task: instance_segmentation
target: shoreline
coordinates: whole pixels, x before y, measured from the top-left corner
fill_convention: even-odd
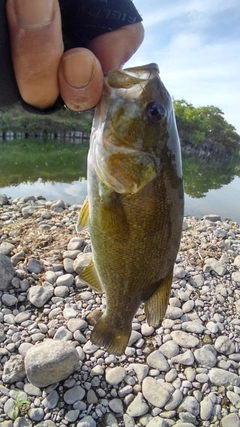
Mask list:
[[[74,231],[80,205],[67,206],[61,201],[47,201],[42,198],[26,197],[9,201],[0,195],[0,261],[3,267],[0,273],[0,358],[2,379],[0,383],[0,425],[4,427],[15,427],[21,425],[45,427],[82,426],[98,427],[117,426],[180,427],[240,427],[240,421],[240,255],[240,224],[229,220],[223,221],[216,215],[207,215],[201,220],[191,217],[184,217],[182,241],[175,265],[171,296],[167,312],[161,326],[155,329],[147,326],[143,309],[139,309],[133,321],[133,331],[125,355],[116,357],[91,344],[89,335],[92,328],[89,314],[96,308],[105,309],[105,294],[99,294],[84,285],[77,273],[90,254],[90,239],[87,232],[78,234]],[[26,375],[30,376],[32,366],[26,365],[27,353],[46,343],[55,345],[56,341],[62,344],[69,343],[78,355],[77,367],[63,380],[44,386],[31,384]],[[20,405],[19,418],[14,422],[13,415],[17,395],[30,403]],[[40,385],[45,373],[40,370],[35,376]],[[40,288],[47,292],[33,294]]]

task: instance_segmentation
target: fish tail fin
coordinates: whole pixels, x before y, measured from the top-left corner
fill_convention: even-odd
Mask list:
[[[103,347],[110,353],[114,354],[118,356],[122,355],[125,352],[131,332],[131,325],[128,330],[123,331],[113,327],[111,320],[110,322],[105,315],[102,315],[100,319],[94,328],[91,334],[90,338],[93,344]]]
[[[150,299],[146,301],[145,306],[145,312],[147,319],[148,324],[152,326],[157,327],[162,319],[163,319],[168,305],[171,289],[173,273],[172,269],[165,278],[159,281],[159,285],[158,287]]]

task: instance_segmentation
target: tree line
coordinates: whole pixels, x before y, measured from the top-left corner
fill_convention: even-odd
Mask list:
[[[240,136],[234,127],[225,120],[224,114],[218,107],[212,106],[195,107],[190,103],[183,99],[181,100],[174,100],[175,113],[182,147],[188,146],[199,147],[204,145],[209,147],[211,146],[217,148],[217,151],[227,151],[228,153],[239,152],[240,146]],[[78,113],[65,109],[49,115],[30,114],[24,111],[20,105],[13,106],[15,107],[0,110],[0,132],[12,131],[17,132],[21,132],[41,130],[42,132],[69,131],[79,131],[90,132],[93,113],[93,111],[89,112]]]
[[[174,105],[177,123],[182,146],[191,145],[196,146],[205,144],[214,146],[215,145],[229,152],[239,152],[240,146],[240,135],[237,133],[235,128],[225,120],[223,112],[219,108],[212,105],[209,106],[195,107],[183,99],[181,100],[174,100]]]

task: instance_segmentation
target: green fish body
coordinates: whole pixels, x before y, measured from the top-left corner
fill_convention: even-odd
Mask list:
[[[103,97],[96,109],[92,129],[88,159],[88,197],[83,206],[79,216],[78,229],[89,226],[94,261],[82,271],[81,277],[95,289],[106,294],[106,310],[93,329],[91,336],[92,342],[117,355],[124,353],[131,333],[132,320],[141,303],[144,302],[145,314],[150,325],[157,326],[164,317],[170,295],[174,263],[178,252],[181,237],[183,214],[183,187],[180,146],[171,98],[160,79],[157,64],[149,65],[122,70],[113,70],[106,76]]]

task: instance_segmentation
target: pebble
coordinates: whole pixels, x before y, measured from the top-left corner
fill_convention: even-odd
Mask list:
[[[231,384],[231,385],[240,386],[240,379],[239,375],[236,374],[231,372],[226,371],[222,369],[216,368],[211,368],[209,372],[209,378],[211,382],[215,385],[219,386]]]
[[[20,355],[13,355],[6,361],[3,372],[2,377],[3,382],[7,384],[12,384],[16,382],[20,381],[25,378],[25,370],[24,366],[23,357]]]
[[[123,413],[123,404],[122,400],[118,398],[115,398],[109,401],[109,407],[114,413],[121,414]]]
[[[77,401],[81,401],[83,398],[85,394],[85,390],[80,386],[75,386],[70,389],[66,391],[63,397],[65,403],[69,404],[69,405],[74,403]]]
[[[31,303],[35,306],[39,308],[43,307],[48,300],[53,296],[53,286],[51,285],[45,285],[41,286],[37,285],[35,286],[30,288],[28,294],[28,298]]]
[[[141,384],[143,380],[148,374],[149,370],[149,366],[145,364],[141,364],[133,363],[129,365],[129,368],[134,370],[134,373],[135,371],[139,383]]]
[[[186,396],[180,405],[179,408],[180,413],[181,412],[186,412],[191,414],[196,417],[199,415],[200,406],[199,403],[195,397],[191,396]]]
[[[157,350],[153,352],[147,357],[147,362],[148,366],[162,371],[165,372],[169,371],[170,367],[164,355],[158,350]]]
[[[15,272],[15,270],[13,266],[8,257],[2,254],[0,254],[0,291],[3,290],[7,289],[11,282],[14,276]]]
[[[120,367],[109,368],[106,372],[106,380],[109,384],[114,385],[118,385],[124,378],[126,374],[125,368],[118,366]]]
[[[222,354],[229,355],[233,353],[234,353],[235,347],[234,343],[226,336],[219,336],[216,340],[214,345],[217,351]]]
[[[200,406],[200,416],[202,420],[208,420],[210,419],[212,415],[213,409],[214,406],[212,401],[210,397],[208,395],[201,401]]]
[[[177,343],[172,340],[170,340],[161,345],[159,349],[162,354],[168,359],[169,359],[179,354],[179,347]]]
[[[94,419],[90,416],[85,416],[82,420],[78,422],[77,427],[96,427],[97,424],[96,423]]]
[[[201,348],[195,350],[194,352],[194,356],[197,361],[199,364],[200,365],[204,367],[210,368],[215,366],[217,362],[217,352],[215,348],[210,344],[207,344]]]
[[[183,331],[175,331],[171,332],[171,334],[172,339],[180,346],[186,348],[192,348],[197,347],[199,343],[199,339],[196,337]]]
[[[56,283],[57,286],[62,286],[71,287],[73,285],[74,281],[74,276],[71,274],[65,274],[57,278]]]
[[[158,329],[148,325],[141,306],[134,320],[129,344],[124,355],[117,357],[92,344],[89,339],[91,330],[89,315],[96,309],[105,311],[105,296],[94,292],[77,275],[91,260],[91,248],[88,233],[84,231],[81,237],[76,236],[75,229],[77,210],[59,201],[55,204],[34,197],[28,200],[19,199],[0,206],[0,359],[2,369],[2,383],[0,387],[0,424],[4,427],[62,427],[73,424],[79,427],[113,426],[188,427],[199,425],[206,427],[239,427],[240,393],[239,367],[240,295],[238,277],[240,266],[240,226],[235,222],[206,219],[199,221],[194,218],[186,218],[182,241],[184,250],[180,250],[174,269],[174,279],[167,314]],[[23,415],[14,421],[12,417],[18,391],[30,402],[30,406]],[[13,232],[6,221],[12,218],[13,214],[26,224],[19,234],[16,219]],[[47,244],[50,234],[50,228],[55,247]],[[51,361],[51,355],[57,345],[63,346],[56,353]],[[31,209],[22,212],[25,203],[31,203]],[[38,238],[39,246],[32,245]]]
[[[150,404],[159,408],[161,408],[165,406],[165,405],[169,400],[171,396],[169,392],[154,378],[150,377],[146,377],[143,381],[142,386],[142,392],[144,397]]]
[[[192,366],[194,362],[194,356],[191,350],[187,350],[184,352],[179,354],[179,355],[172,357],[172,362],[175,363],[179,363],[186,366]]]
[[[127,409],[127,414],[131,416],[132,417],[139,417],[145,414],[149,411],[149,407],[144,398],[141,392],[140,391],[130,404]]]

